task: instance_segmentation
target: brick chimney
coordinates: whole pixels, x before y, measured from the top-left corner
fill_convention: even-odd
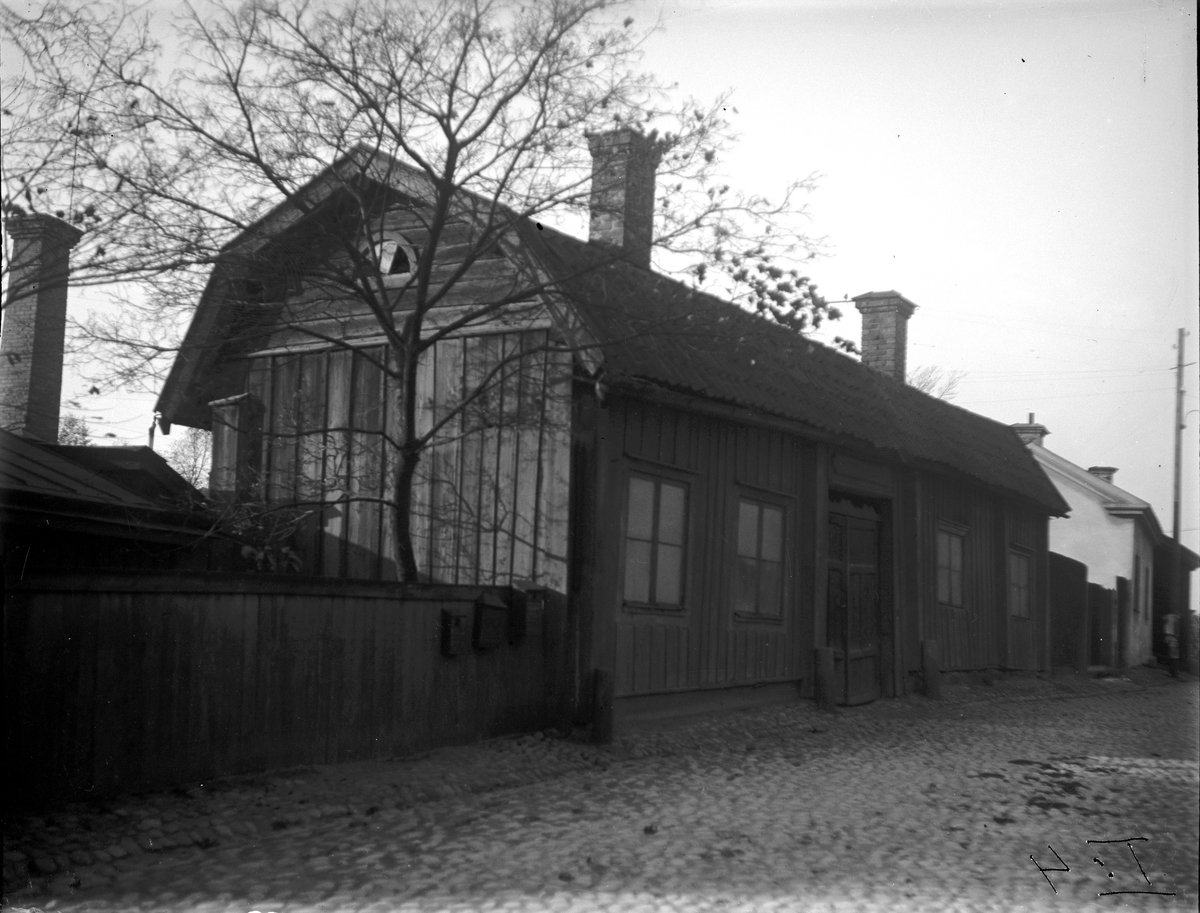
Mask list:
[[[1104,466],[1091,466],[1087,471],[1091,474],[1111,484],[1112,484],[1116,472],[1118,471],[1116,467]]]
[[[57,440],[62,376],[70,252],[83,233],[57,218],[42,214],[8,217],[6,229],[13,242],[9,271],[9,284],[0,333],[0,426],[20,436],[52,443]]]
[[[906,370],[907,322],[917,307],[895,290],[880,292],[870,292],[851,298],[862,315],[862,363],[905,384],[907,379]]]
[[[1035,423],[1035,413],[1028,413],[1028,423],[1019,423],[1010,425],[1026,445],[1043,446],[1043,440],[1050,433],[1044,425]]]
[[[656,171],[664,150],[656,137],[625,127],[601,133],[587,134],[593,165],[590,207],[590,242],[622,249],[627,260],[643,268],[649,268],[653,231]]]

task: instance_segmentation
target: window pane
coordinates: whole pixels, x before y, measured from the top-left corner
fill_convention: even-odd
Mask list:
[[[660,495],[658,541],[669,544],[682,546],[684,542],[685,510],[685,489],[681,486],[665,483],[660,483]]]
[[[876,528],[873,524],[867,527],[851,528],[849,532],[849,561],[854,564],[875,566],[878,562],[878,537]]]
[[[938,532],[937,537],[937,562],[939,568],[948,568],[950,565],[949,548],[949,534],[942,532]]]
[[[961,571],[963,566],[963,541],[961,537],[954,535],[949,535],[950,549],[950,565],[953,571]]]
[[[629,484],[628,521],[628,537],[644,540],[651,540],[653,536],[654,483],[648,480],[632,477]]]
[[[740,499],[739,504],[737,554],[741,556],[753,558],[758,556],[758,530],[759,508],[755,503]]]
[[[736,563],[736,578],[734,598],[734,608],[737,612],[749,614],[756,612],[757,563],[753,558],[745,557],[738,557]]]
[[[937,572],[937,597],[939,602],[947,604],[950,600],[950,573],[947,567],[943,566],[939,566]]]
[[[650,563],[651,543],[634,540],[626,540],[626,549],[624,596],[625,600],[635,602],[650,602]]]
[[[781,610],[782,566],[779,562],[763,561],[760,565],[759,575],[760,579],[760,599],[758,610],[762,613],[772,615],[779,615]]]
[[[765,561],[778,562],[782,560],[782,537],[783,513],[781,509],[763,506],[762,511],[762,529],[761,556]]]
[[[654,600],[657,604],[678,605],[682,603],[682,547],[668,545],[659,545],[657,555],[657,567]]]
[[[964,604],[962,590],[962,573],[956,570],[950,570],[950,603],[955,606],[961,606]]]

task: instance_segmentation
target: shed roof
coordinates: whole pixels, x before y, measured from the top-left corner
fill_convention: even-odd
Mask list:
[[[158,532],[172,530],[192,536],[204,521],[183,511],[184,499],[198,493],[156,453],[147,447],[77,447],[35,442],[0,429],[0,503],[12,520],[35,513],[110,523],[124,535],[136,536],[153,528]]]

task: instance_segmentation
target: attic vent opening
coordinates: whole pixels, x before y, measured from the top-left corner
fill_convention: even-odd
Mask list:
[[[412,267],[418,255],[415,249],[406,249],[406,245],[396,240],[386,240],[378,247],[378,259],[380,270],[383,275],[404,275],[412,272]]]

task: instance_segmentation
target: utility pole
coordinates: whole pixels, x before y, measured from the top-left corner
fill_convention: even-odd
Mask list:
[[[1174,467],[1172,545],[1170,594],[1171,600],[1169,611],[1177,615],[1181,626],[1190,634],[1191,628],[1188,619],[1188,607],[1183,605],[1182,559],[1180,538],[1182,433],[1184,429],[1183,394],[1184,343],[1187,331],[1180,327],[1177,339],[1176,392],[1176,405],[1174,426]],[[1184,654],[1180,659],[1186,670],[1188,659]],[[1185,637],[1181,646],[1189,643],[1190,639]]]
[[[1172,535],[1177,547],[1179,543],[1181,506],[1181,471],[1182,433],[1184,429],[1183,412],[1184,395],[1183,382],[1184,354],[1184,341],[1187,334],[1186,329],[1180,328],[1178,332],[1176,378],[1176,397],[1174,449],[1173,529]]]

